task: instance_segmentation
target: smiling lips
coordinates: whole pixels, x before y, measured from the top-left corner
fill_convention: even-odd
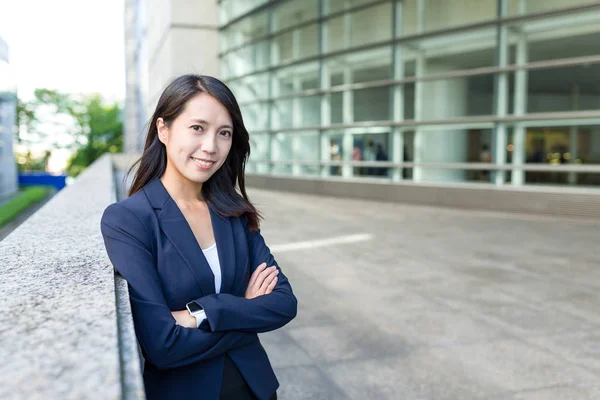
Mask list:
[[[210,169],[211,167],[215,162],[215,161],[197,158],[191,157],[197,167],[204,170]]]

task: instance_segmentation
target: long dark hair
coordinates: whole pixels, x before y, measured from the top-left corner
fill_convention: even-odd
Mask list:
[[[165,145],[159,140],[156,124],[158,118],[163,118],[165,125],[169,126],[183,111],[186,104],[193,97],[201,93],[205,93],[215,98],[228,110],[233,124],[232,146],[225,162],[202,187],[202,196],[207,203],[217,214],[227,217],[234,217],[245,216],[248,220],[248,225],[251,230],[258,230],[260,215],[247,196],[245,188],[245,164],[250,153],[249,135],[244,125],[239,105],[230,89],[222,81],[210,76],[189,74],[178,77],[169,84],[161,95],[149,124],[143,154],[128,171],[128,176],[137,167],[132,185],[129,191],[130,196],[142,189],[151,181],[160,177],[164,174],[167,164],[167,157]],[[236,183],[239,188],[239,194],[236,188]]]

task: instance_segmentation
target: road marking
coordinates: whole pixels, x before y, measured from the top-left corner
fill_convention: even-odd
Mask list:
[[[353,243],[371,240],[373,239],[373,235],[369,234],[354,234],[356,235],[339,236],[325,239],[306,241],[276,245],[270,246],[271,251],[279,253],[289,251],[308,249],[312,249],[322,247],[326,247],[339,244],[344,244]]]

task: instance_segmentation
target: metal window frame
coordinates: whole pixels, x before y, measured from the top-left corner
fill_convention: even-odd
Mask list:
[[[600,9],[600,3],[570,8],[520,16],[500,18],[473,24],[421,33],[393,38],[387,40],[349,48],[323,54],[297,59],[244,74],[227,78],[227,82],[231,82],[243,79],[250,76],[309,62],[314,61],[319,61],[325,58],[330,58],[351,53],[367,50],[379,47],[384,47],[439,36],[443,36],[485,28],[511,24],[517,22],[524,22],[547,18],[567,14],[578,13]]]
[[[250,105],[249,104],[273,102],[283,100],[287,100],[298,97],[303,97],[327,94],[352,90],[356,90],[380,87],[391,87],[424,81],[431,81],[460,78],[484,75],[515,72],[525,70],[538,70],[576,66],[595,64],[600,64],[600,55],[585,56],[539,61],[533,62],[526,64],[510,64],[504,67],[497,66],[491,67],[481,67],[420,76],[411,76],[400,79],[394,79],[365,82],[332,86],[327,89],[309,89],[271,98],[261,98],[250,101],[240,102],[240,106]]]
[[[466,170],[497,171],[510,171],[516,169],[526,171],[549,172],[570,173],[568,172],[581,173],[600,173],[600,164],[566,164],[556,165],[527,163],[516,165],[507,164],[501,165],[490,163],[480,163],[476,162],[464,163],[426,163],[404,162],[374,161],[376,162],[360,161],[327,161],[305,160],[270,160],[265,159],[252,161],[259,163],[267,163],[275,165],[297,165],[322,167],[333,166],[363,167],[384,168],[395,168],[393,169],[406,168],[457,169]]]
[[[320,24],[326,22],[331,19],[341,16],[345,14],[359,11],[379,5],[389,3],[395,0],[375,0],[370,3],[364,4],[326,15],[320,15],[321,11],[319,9],[319,16],[315,18],[266,34],[249,40],[219,53],[219,57],[225,56],[229,53],[234,52],[243,48],[265,40],[270,40],[277,37],[298,29],[315,24],[315,23]],[[219,27],[220,31],[222,31],[230,28],[231,26]],[[275,3],[284,3],[279,1]],[[319,0],[319,8],[321,3]]]

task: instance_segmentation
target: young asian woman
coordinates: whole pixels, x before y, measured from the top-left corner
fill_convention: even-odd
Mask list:
[[[136,335],[144,357],[144,382],[147,398],[151,400],[205,399],[216,400],[276,399],[279,384],[257,334],[281,328],[297,315],[297,300],[288,281],[265,243],[259,228],[260,215],[246,194],[244,170],[250,150],[249,137],[236,99],[227,86],[216,78],[202,75],[183,75],[171,82],[161,95],[149,125],[142,156],[130,171],[136,171],[128,197],[107,207],[102,217],[101,228],[107,253],[114,267],[127,280]]]

